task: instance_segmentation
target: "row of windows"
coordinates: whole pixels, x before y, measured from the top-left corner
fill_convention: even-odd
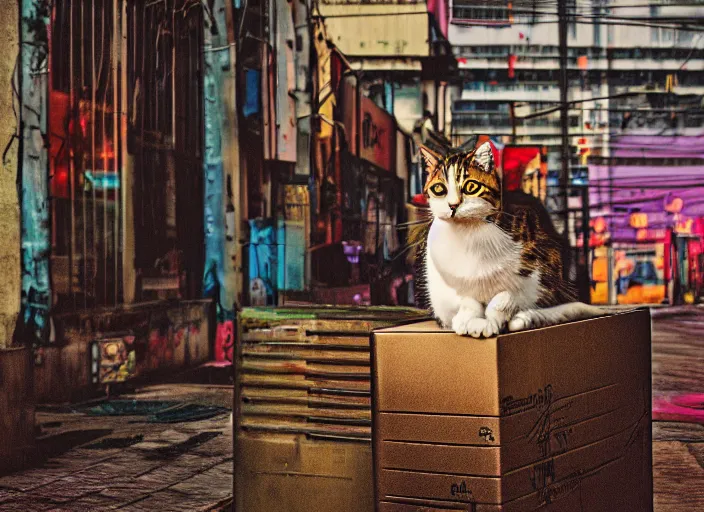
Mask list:
[[[645,60],[665,61],[670,60],[681,61],[688,58],[691,60],[704,59],[704,49],[680,48],[639,48],[609,49],[594,47],[584,47],[580,48],[568,48],[568,58],[575,59],[579,56],[586,56],[593,59],[603,59],[610,58],[616,60],[624,59],[629,60]],[[458,45],[453,47],[454,54],[459,57],[499,59],[505,59],[510,54],[525,58],[529,57],[537,59],[559,59],[559,48],[555,46],[527,45],[520,46],[516,45],[474,46]]]
[[[462,2],[454,1],[452,9],[452,15],[453,19],[470,20],[478,20],[493,23],[509,22],[510,18],[510,10],[507,2],[502,3],[498,1],[484,0],[486,1],[475,1],[464,4]]]
[[[514,70],[514,78],[508,78],[508,69],[476,69],[472,70],[460,70],[459,77],[465,81],[465,90],[484,90],[481,82],[487,82],[491,85],[501,84],[500,90],[513,90],[508,86],[512,84],[522,86],[528,83],[550,85],[556,86],[559,81],[559,70],[555,69],[550,70],[522,69]],[[627,85],[644,85],[651,84],[664,86],[667,78],[671,73],[666,70],[634,70],[613,70],[609,71],[595,70],[586,71],[574,70],[568,70],[568,79],[576,84],[580,84],[582,79],[586,78],[592,83],[608,82],[612,86]],[[677,72],[678,85],[685,86],[702,86],[702,73],[698,71],[682,71]]]
[[[597,165],[629,166],[665,167],[699,166],[704,165],[704,159],[698,158],[638,158],[616,157],[590,156],[588,161],[592,164]]]
[[[452,121],[454,126],[458,128],[493,127],[509,127],[513,124],[510,116],[500,112],[494,113],[453,112]],[[517,126],[526,127],[559,127],[561,123],[560,119],[551,118],[546,116],[532,119],[517,119]],[[577,127],[581,125],[579,116],[569,116],[569,127]]]
[[[509,54],[514,54],[519,56],[538,56],[559,58],[559,46],[529,45],[458,45],[453,48],[456,55],[463,55],[479,57],[505,57]],[[600,48],[568,48],[568,57],[576,57],[580,55],[598,56],[605,54],[604,49]]]

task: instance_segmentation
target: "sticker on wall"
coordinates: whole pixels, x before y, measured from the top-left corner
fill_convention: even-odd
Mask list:
[[[252,306],[266,306],[267,302],[267,296],[266,287],[263,280],[259,278],[255,278],[250,281],[250,302]]]
[[[134,342],[134,336],[126,336],[123,338],[114,338],[95,341],[91,349],[91,372],[93,382],[99,384],[107,384],[124,382],[136,376],[136,371],[137,367],[135,350],[133,346]]]
[[[232,320],[226,320],[226,321],[217,325],[215,345],[215,360],[219,362],[229,361],[232,362],[233,358],[234,336],[234,328]]]

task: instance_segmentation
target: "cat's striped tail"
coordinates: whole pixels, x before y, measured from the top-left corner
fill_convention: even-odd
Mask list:
[[[580,302],[572,302],[552,307],[540,309],[532,309],[519,312],[510,320],[508,325],[509,331],[519,331],[534,328],[544,327],[574,321],[603,316],[607,314],[603,309]]]

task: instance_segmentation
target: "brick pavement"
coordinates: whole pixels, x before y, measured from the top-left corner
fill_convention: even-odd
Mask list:
[[[71,449],[51,457],[38,467],[0,478],[0,511],[85,511],[108,510],[141,511],[185,511],[214,510],[231,496],[232,472],[232,434],[230,413],[206,420],[169,424],[145,423],[142,417],[96,417],[83,414],[60,411],[37,413],[37,422],[43,433],[40,443],[48,452],[72,445]],[[181,400],[230,407],[232,394],[230,387],[182,385],[148,386],[132,398]],[[110,447],[120,441],[131,446]]]

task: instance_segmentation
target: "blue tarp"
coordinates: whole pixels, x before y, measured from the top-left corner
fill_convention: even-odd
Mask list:
[[[247,70],[246,73],[245,100],[243,108],[243,111],[245,118],[260,112],[260,102],[261,72],[258,70]]]

